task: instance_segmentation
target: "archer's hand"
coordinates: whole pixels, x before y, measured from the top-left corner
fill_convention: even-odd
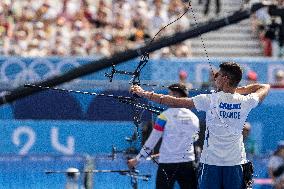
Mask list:
[[[130,88],[130,92],[139,96],[142,97],[143,93],[144,93],[144,91],[140,86],[136,85],[132,85]]]
[[[128,166],[130,169],[134,168],[137,164],[137,159],[134,158],[127,161]]]

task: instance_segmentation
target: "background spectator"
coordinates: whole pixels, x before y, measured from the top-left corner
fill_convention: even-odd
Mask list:
[[[258,76],[256,72],[252,71],[248,71],[248,72],[246,77],[248,86],[249,84],[253,84],[257,82],[258,78]]]
[[[260,9],[253,15],[252,20],[252,25],[253,29],[257,34],[259,37],[263,47],[264,52],[264,56],[283,57],[284,32],[284,7],[283,9],[284,1],[282,0],[278,0],[271,3],[273,3],[274,4],[267,7]]]
[[[279,48],[278,57],[282,57],[284,54],[283,50],[284,51],[283,47],[284,43],[284,7],[283,9],[284,1],[282,0],[278,0],[276,5],[270,6],[268,11],[271,16],[274,16],[279,18],[278,30],[277,36]]]
[[[275,82],[270,86],[273,88],[284,88],[284,71],[282,70],[278,70],[275,75],[274,78],[275,78]]]
[[[256,146],[256,142],[255,141],[251,136],[250,134],[251,130],[251,124],[248,122],[246,122],[244,126],[242,134],[243,134],[243,139],[244,143],[247,156],[248,159],[251,160],[253,159],[253,156],[257,154]]]
[[[277,174],[276,174],[279,168],[284,165],[284,141],[280,141],[279,143],[278,141],[278,145],[276,150],[270,158],[268,164],[269,175],[273,180],[276,189],[282,189],[281,186],[283,184],[282,182],[284,181],[283,177],[283,173]]]
[[[65,189],[79,189],[79,185],[80,173],[78,169],[76,168],[71,167],[66,170],[66,182]]]
[[[187,80],[188,76],[187,72],[184,70],[180,70],[179,73],[179,84],[185,85],[187,89],[188,90],[192,89],[192,84]]]
[[[219,15],[221,8],[220,0],[215,0],[215,14],[218,15]],[[204,15],[208,15],[210,7],[210,4],[211,0],[206,0],[204,12]]]

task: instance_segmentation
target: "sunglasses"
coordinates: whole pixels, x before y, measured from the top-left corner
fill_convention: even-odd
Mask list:
[[[216,78],[220,75],[222,77],[227,76],[227,75],[217,72],[214,74],[214,78]]]

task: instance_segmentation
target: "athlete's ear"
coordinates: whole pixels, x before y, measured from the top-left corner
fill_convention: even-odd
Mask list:
[[[214,72],[216,73],[213,73],[214,78],[215,80],[218,76],[219,75],[218,72]]]
[[[229,76],[225,75],[222,77],[225,82],[228,83],[228,84],[230,87],[231,79]]]

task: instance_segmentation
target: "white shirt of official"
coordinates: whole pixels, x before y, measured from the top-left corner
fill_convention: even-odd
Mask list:
[[[209,94],[204,94],[193,97],[193,101],[195,106],[198,111],[206,111],[206,130],[204,143],[202,152],[200,162],[205,164],[221,166],[232,166],[246,163],[247,162],[245,150],[243,140],[242,132],[244,124],[250,111],[258,105],[259,99],[256,94],[243,95],[236,93],[233,94],[221,92]]]

